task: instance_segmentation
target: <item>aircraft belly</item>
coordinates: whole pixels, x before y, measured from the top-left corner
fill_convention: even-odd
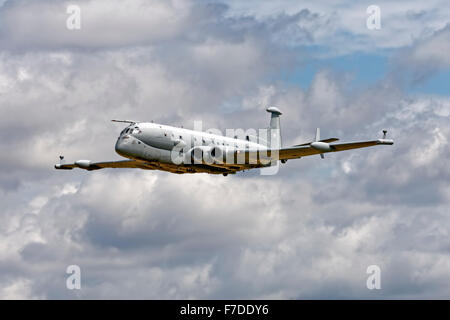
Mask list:
[[[173,164],[171,157],[171,150],[166,150],[162,149],[164,150],[160,150],[160,156],[159,160],[164,163],[165,163]]]
[[[161,156],[161,154],[159,150],[157,149],[145,146],[144,149],[144,158],[150,160],[159,160]]]

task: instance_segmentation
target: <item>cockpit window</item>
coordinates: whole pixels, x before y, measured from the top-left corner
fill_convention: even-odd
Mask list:
[[[121,135],[128,134],[126,133],[130,133],[134,130],[132,128],[128,127],[124,129],[121,133]]]

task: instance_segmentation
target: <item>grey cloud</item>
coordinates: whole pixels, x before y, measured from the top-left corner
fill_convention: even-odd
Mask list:
[[[129,1],[125,3],[121,1],[80,1],[75,4],[80,7],[82,26],[80,30],[69,30],[66,26],[66,21],[70,15],[66,12],[68,5],[73,3],[65,1],[46,1],[37,3],[32,1],[9,1],[0,10],[2,47],[8,49],[24,50],[31,49],[90,48],[100,48],[132,45],[138,43],[156,43],[162,40],[180,37],[186,25],[187,21],[183,8],[175,8],[174,2],[146,1]]]
[[[314,15],[316,19],[302,21],[297,25],[308,31],[314,40],[314,45],[321,46],[322,50],[315,53],[320,56],[337,56],[360,52],[370,53],[381,49],[397,49],[412,45],[414,41],[428,36],[448,23],[449,11],[444,0],[437,0],[430,3],[426,3],[419,1],[411,1],[406,4],[396,1],[380,0],[375,4],[381,8],[381,29],[374,31],[366,28],[366,21],[368,17],[366,10],[368,6],[375,3],[368,1],[356,2],[347,0],[338,2],[334,1],[324,0],[308,4],[307,9]],[[239,15],[250,14],[258,19],[262,19],[272,15],[295,14],[306,8],[303,2],[279,0],[262,2],[258,1],[241,1],[229,0],[230,12]],[[290,34],[291,39],[296,37]]]
[[[42,1],[38,3],[31,1],[21,0],[7,2],[0,9],[0,30],[1,48],[14,51],[76,49],[96,50],[122,48],[130,46],[155,46],[176,45],[182,43],[202,43],[212,38],[224,39],[228,42],[241,42],[251,34],[271,34],[272,38],[280,41],[287,36],[300,44],[312,41],[309,29],[314,28],[308,24],[318,25],[318,16],[305,9],[293,15],[284,14],[266,21],[258,21],[249,16],[237,17],[227,17],[228,6],[220,3],[205,3],[193,1],[125,1],[79,1],[75,4],[81,8],[81,30],[69,30],[66,26],[66,21],[69,16],[66,12],[67,6],[72,3],[65,1]]]
[[[420,85],[432,75],[440,71],[450,69],[450,59],[447,53],[450,49],[450,25],[447,25],[441,29],[436,31],[428,37],[423,38],[417,41],[413,46],[403,49],[398,55],[395,62],[397,66],[396,72],[400,71],[400,75],[407,78],[403,79],[416,85]]]

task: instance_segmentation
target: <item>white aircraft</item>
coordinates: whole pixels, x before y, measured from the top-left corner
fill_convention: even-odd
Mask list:
[[[317,129],[315,141],[283,148],[281,144],[280,121],[281,111],[275,107],[270,107],[265,110],[271,114],[270,125],[266,132],[258,136],[250,135],[229,137],[200,131],[196,131],[154,123],[132,121],[126,120],[111,120],[130,124],[120,133],[114,148],[118,154],[128,159],[120,161],[93,162],[89,160],[79,160],[71,164],[64,164],[64,157],[60,155],[60,163],[55,165],[55,169],[68,169],[79,168],[89,170],[96,170],[106,168],[136,168],[152,170],[161,170],[176,173],[205,173],[226,175],[249,169],[270,167],[278,164],[279,159],[283,164],[288,160],[307,156],[320,155],[324,159],[324,153],[341,151],[380,145],[392,145],[394,140],[386,139],[387,130],[383,130],[383,138],[377,140],[330,144],[340,139],[334,138],[320,140],[320,128]]]

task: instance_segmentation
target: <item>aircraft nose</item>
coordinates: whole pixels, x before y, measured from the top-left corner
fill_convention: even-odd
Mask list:
[[[122,137],[119,137],[116,142],[115,146],[115,150],[119,155],[123,155],[124,153],[124,145],[123,145],[124,143]]]

